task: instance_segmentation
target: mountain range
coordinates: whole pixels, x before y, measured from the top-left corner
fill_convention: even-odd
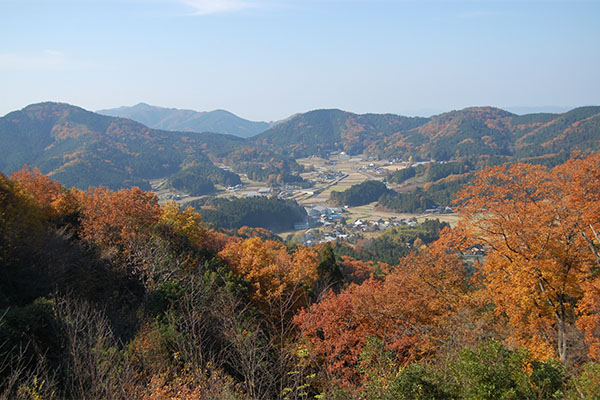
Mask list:
[[[231,143],[236,147],[244,143],[244,139],[229,135],[209,133],[175,132],[152,129],[129,119],[105,116],[66,104],[47,102],[28,106],[22,110],[9,113],[0,119],[0,147],[4,150],[0,160],[0,170],[6,173],[19,169],[25,164],[39,167],[42,172],[48,174],[65,185],[83,188],[102,185],[114,189],[136,185],[149,190],[148,179],[167,177],[178,172],[187,166],[197,164],[208,165],[216,169],[206,154],[206,149],[214,145],[222,148]]]
[[[242,118],[226,110],[217,110],[205,112],[172,108],[158,107],[142,103],[129,107],[122,107],[97,111],[97,113],[108,116],[127,118],[143,124],[154,129],[177,131],[207,132],[223,133],[245,138],[253,136],[266,130],[270,127],[270,123],[250,121]]]
[[[194,172],[185,176],[186,182],[200,179],[222,184],[232,181],[232,176],[225,177],[215,163],[224,163],[238,173],[250,173],[267,178],[274,174],[291,174],[299,169],[294,159],[301,156],[326,155],[332,151],[345,151],[349,154],[366,154],[380,158],[449,160],[466,157],[496,156],[502,159],[523,159],[546,158],[579,150],[586,152],[600,150],[600,107],[582,107],[560,114],[544,113],[517,115],[494,107],[476,107],[453,111],[428,118],[406,117],[390,114],[355,114],[339,110],[318,110],[296,115],[248,139],[218,133],[173,131],[151,128],[130,119],[106,116],[67,104],[47,102],[31,105],[0,118],[0,170],[7,174],[26,165],[35,166],[67,186],[83,187],[103,185],[114,189],[136,185],[149,190],[149,179],[180,177],[182,171]]]
[[[338,110],[318,110],[299,115],[287,121],[283,122],[252,138],[256,144],[295,156],[304,156],[314,154],[325,154],[332,151],[344,151],[350,154],[366,153],[383,158],[405,158],[409,156],[420,159],[448,160],[459,157],[475,157],[483,155],[498,155],[522,158],[541,156],[571,150],[594,151],[600,148],[600,106],[577,108],[562,114],[543,113],[519,115],[493,107],[474,107],[445,113],[428,118],[406,117],[389,114],[371,114],[359,115]]]

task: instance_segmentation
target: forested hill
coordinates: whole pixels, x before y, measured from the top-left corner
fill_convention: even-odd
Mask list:
[[[298,115],[277,125],[253,138],[255,144],[288,152],[291,156],[299,157],[316,154],[324,155],[328,152],[336,150],[356,154],[362,153],[366,148],[379,142],[397,132],[407,131],[426,123],[429,119],[416,117],[411,118],[390,114],[369,114],[359,115],[335,109],[328,110],[317,110]]]
[[[149,189],[148,179],[167,177],[190,165],[201,165],[217,170],[206,154],[212,149],[221,150],[245,144],[245,140],[234,136],[208,133],[172,132],[151,129],[139,123],[127,119],[104,116],[67,104],[49,102],[31,105],[21,110],[10,113],[0,119],[0,146],[3,150],[0,160],[0,170],[6,173],[22,168],[24,164],[35,166],[67,186],[83,188],[102,185],[115,189],[125,187],[138,186]]]
[[[295,156],[322,155],[330,151],[345,151],[350,154],[366,153],[384,158],[408,158],[446,160],[458,157],[486,155],[513,156],[519,158],[535,157],[575,150],[598,150],[600,142],[600,107],[581,107],[562,114],[540,113],[520,116],[494,107],[474,107],[442,114],[429,118],[408,118],[390,114],[380,115],[372,114],[358,115],[338,110],[319,110],[301,114],[258,135],[253,139],[256,144],[279,150]]]
[[[217,110],[205,112],[201,112],[172,108],[167,108],[152,106],[144,103],[140,103],[134,106],[114,108],[114,109],[99,110],[98,113],[109,116],[128,118],[155,129],[159,129],[175,131],[182,131],[203,132],[207,131],[233,135],[245,138],[253,136],[266,130],[269,128],[269,124],[265,122],[257,122],[244,119],[226,110]]]
[[[562,114],[552,114],[544,113],[519,116],[500,109],[489,107],[474,107],[435,116],[426,124],[407,132],[398,132],[369,150],[388,156],[400,152],[418,157],[445,160],[457,157],[468,157],[484,155],[504,155],[522,158],[555,154],[561,151],[585,150],[590,151],[598,150],[600,142],[600,107],[586,107],[578,108]]]
[[[216,133],[203,133],[156,130],[128,119],[105,116],[66,104],[48,102],[31,105],[0,118],[0,172],[9,173],[27,164],[38,167],[64,185],[82,188],[103,185],[114,189],[135,186],[149,189],[148,179],[167,178],[195,166],[192,172],[177,176],[180,180],[201,179],[202,186],[195,185],[194,192],[212,190],[213,185],[237,181],[235,176],[225,176],[212,162],[223,162],[237,173],[245,173],[266,181],[271,176],[280,176],[282,182],[299,180],[293,174],[301,170],[294,158],[311,155],[325,155],[331,151],[344,151],[352,155],[361,153],[382,158],[448,160],[460,157],[475,158],[487,155],[494,156],[503,162],[504,158],[530,161],[559,154],[556,159],[566,159],[572,150],[597,151],[600,146],[600,107],[581,107],[562,114],[541,113],[520,116],[496,108],[478,107],[450,112],[429,118],[411,118],[388,114],[354,114],[338,110],[318,110],[298,115],[250,139]]]

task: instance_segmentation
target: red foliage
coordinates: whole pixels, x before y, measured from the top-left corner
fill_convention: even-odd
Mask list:
[[[381,282],[371,278],[359,285],[353,285],[338,294],[331,293],[320,302],[301,312],[295,317],[295,321],[300,327],[303,335],[320,361],[326,364],[328,370],[347,384],[355,385],[360,383],[362,378],[355,368],[364,345],[370,336],[382,339],[387,349],[392,350],[401,364],[427,357],[435,352],[439,343],[449,339],[447,329],[452,314],[457,311],[466,292],[464,270],[461,262],[455,254],[448,253],[444,247],[434,245],[425,252],[412,254],[401,261],[401,265]]]

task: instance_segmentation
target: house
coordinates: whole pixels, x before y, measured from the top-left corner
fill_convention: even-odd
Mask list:
[[[313,207],[313,210],[317,211],[320,215],[327,214],[329,214],[329,209],[327,207],[321,206],[317,206]]]
[[[309,216],[309,217],[318,219],[319,217],[320,219],[320,212],[319,212],[313,208],[309,207],[305,207],[305,210]]]

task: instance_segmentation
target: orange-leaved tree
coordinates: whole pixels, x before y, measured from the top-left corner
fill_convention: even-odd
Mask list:
[[[589,352],[589,356],[596,360],[600,360],[600,238],[598,234],[600,230],[600,154],[592,154],[582,159],[574,158],[557,167],[553,171],[556,184],[565,188],[562,194],[563,204],[568,208],[574,225],[583,240],[581,246],[589,251],[580,284],[583,291],[583,295],[576,308],[578,316],[577,325],[585,334]]]
[[[527,347],[535,356],[545,358],[557,354],[561,361],[566,361],[568,355],[569,331],[574,327],[577,306],[583,294],[582,285],[588,278],[593,257],[583,235],[587,230],[587,225],[596,223],[593,216],[576,206],[578,200],[574,196],[573,178],[584,160],[576,160],[551,170],[539,165],[517,164],[506,166],[489,167],[478,173],[473,183],[459,193],[461,224],[473,244],[481,244],[487,248],[487,257],[482,266],[487,288],[493,300],[497,314],[507,316],[511,330],[511,339],[520,345]],[[598,181],[587,181],[586,185],[597,185]]]
[[[395,354],[396,362],[403,364],[433,355],[441,344],[451,339],[448,331],[451,317],[461,306],[467,292],[465,270],[457,254],[448,251],[445,245],[435,243],[421,253],[413,253],[401,260],[399,265],[382,281],[370,279],[359,285],[352,285],[338,294],[331,292],[324,299],[299,313],[295,319],[318,361],[325,364],[329,372],[346,384],[359,385],[363,379],[357,366],[360,356],[369,337],[374,337],[382,340],[386,348]]]
[[[86,240],[98,246],[108,256],[117,259],[125,265],[130,272],[143,272],[145,260],[135,256],[143,247],[149,245],[153,229],[159,221],[161,214],[161,210],[156,196],[149,192],[144,192],[136,187],[115,192],[101,187],[89,190],[82,200],[81,209],[81,237]]]
[[[12,173],[11,180],[17,183],[22,192],[31,197],[40,208],[46,218],[52,218],[63,217],[77,213],[79,210],[79,203],[82,197],[80,192],[76,189],[67,190],[58,182],[41,173],[37,167],[31,168],[26,166],[22,169]]]
[[[232,241],[219,253],[220,257],[227,261],[233,271],[249,281],[253,289],[251,295],[257,306],[270,317],[271,321],[276,324],[280,334],[284,333],[284,325],[299,308],[306,305],[309,299],[309,289],[317,279],[317,269],[320,259],[318,254],[315,250],[305,247],[298,247],[292,255],[288,254],[286,247],[281,243],[273,241],[263,241],[257,237],[244,240]]]

